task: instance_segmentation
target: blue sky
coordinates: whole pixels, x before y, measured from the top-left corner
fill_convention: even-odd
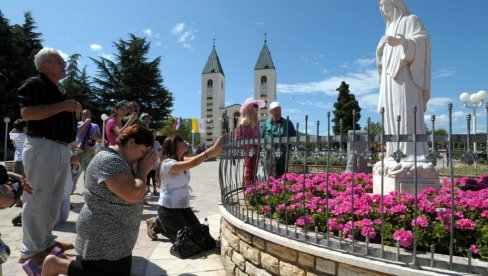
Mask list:
[[[24,11],[31,11],[44,40],[44,46],[57,48],[67,55],[78,53],[82,55],[81,64],[87,66],[90,75],[94,75],[95,67],[88,57],[106,56],[110,58],[114,52],[112,41],[128,38],[128,33],[146,37],[151,43],[150,58],[162,56],[161,69],[165,86],[173,92],[175,99],[173,115],[188,118],[198,118],[200,113],[201,73],[212,48],[213,39],[226,76],[226,105],[240,103],[253,94],[253,69],[264,41],[264,33],[268,34],[268,46],[277,69],[278,99],[282,104],[284,113],[303,126],[305,114],[310,116],[309,126],[315,134],[315,120],[325,121],[327,111],[332,112],[337,96],[336,89],[344,79],[350,86],[350,91],[355,94],[362,109],[361,126],[365,126],[366,117],[371,117],[371,121],[380,121],[376,109],[379,86],[374,58],[376,46],[385,29],[376,1],[354,0],[311,0],[307,1],[289,0],[276,1],[264,0],[168,0],[164,1],[150,0],[135,1],[125,0],[45,1],[3,0],[0,9],[11,24],[22,23]],[[488,90],[488,15],[488,0],[468,0],[464,1],[406,0],[411,13],[418,15],[431,35],[432,45],[432,89],[426,117],[435,114],[440,127],[447,128],[447,102],[453,102],[454,130],[458,133],[466,132],[465,115],[469,112],[459,100],[459,93]],[[486,108],[478,109],[478,131],[486,131]],[[323,123],[320,132],[325,133],[327,127]]]

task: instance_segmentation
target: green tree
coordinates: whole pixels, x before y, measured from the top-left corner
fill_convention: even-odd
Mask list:
[[[164,124],[160,130],[161,137],[162,136],[167,136],[175,134],[178,135],[184,139],[189,142],[191,142],[192,137],[191,136],[191,120],[190,122],[187,120],[183,120],[182,124],[179,130],[175,131],[176,119],[175,117],[170,117],[165,120]]]
[[[348,130],[353,130],[353,123],[355,124],[355,129],[358,130],[360,129],[359,121],[361,116],[360,114],[361,110],[357,101],[354,94],[350,93],[349,86],[346,82],[342,81],[340,86],[336,89],[339,93],[336,103],[334,105],[334,117],[332,120],[334,124],[333,129],[333,133],[337,135],[340,134],[347,134]],[[340,133],[340,122],[341,118],[343,122],[342,133]],[[355,121],[353,122],[353,117],[352,112],[354,109],[356,112]]]
[[[139,102],[142,111],[152,116],[153,122],[157,128],[162,127],[164,118],[168,117],[172,110],[173,104],[173,97],[171,92],[163,86],[163,80],[159,68],[162,57],[158,57],[151,61],[146,57],[149,53],[150,43],[146,42],[145,38],[140,38],[130,33],[128,40],[119,39],[114,45],[117,50],[114,61],[103,57],[96,59],[92,58],[92,60],[98,68],[97,75],[94,79],[96,95],[105,106],[111,106],[115,103],[122,100],[133,101]]]
[[[78,101],[82,105],[83,109],[89,109],[92,114],[92,120],[97,123],[102,123],[100,116],[104,111],[103,107],[100,102],[99,98],[94,94],[90,79],[86,71],[86,65],[81,71],[78,65],[78,61],[81,56],[80,54],[73,54],[68,58],[66,72],[66,77],[63,81],[63,85],[68,95],[72,98]]]
[[[20,113],[19,102],[17,96],[17,90],[24,80],[37,74],[33,61],[33,57],[42,46],[41,34],[34,32],[36,26],[34,21],[30,12],[24,14],[25,19],[23,25],[15,25],[11,26],[0,10],[0,71],[9,81],[0,86],[0,116],[3,124],[3,118],[7,116],[13,121],[20,118]],[[4,138],[4,132],[5,128],[0,128],[0,136]],[[2,150],[3,148],[3,142],[0,142]]]

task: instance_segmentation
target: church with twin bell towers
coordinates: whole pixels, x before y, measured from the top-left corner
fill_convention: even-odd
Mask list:
[[[226,126],[228,131],[233,131],[238,125],[240,115],[239,111],[241,104],[233,104],[229,106],[225,106],[225,75],[214,44],[202,73],[201,92],[201,116],[205,121],[205,129],[201,134],[201,141],[209,143],[214,142],[224,131]],[[267,103],[265,108],[260,109],[259,120],[264,121],[269,116],[268,111],[268,104],[276,100],[276,69],[273,63],[266,38],[254,68],[254,92],[253,97],[256,99],[263,99]],[[228,124],[224,125],[224,118],[228,118]]]

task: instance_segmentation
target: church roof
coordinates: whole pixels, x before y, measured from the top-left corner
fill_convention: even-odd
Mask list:
[[[271,56],[269,49],[268,50],[266,39],[263,47],[261,51],[257,62],[255,66],[254,70],[267,69],[275,69]]]
[[[214,46],[211,53],[203,70],[202,74],[216,73],[220,73],[225,76],[219,59]]]

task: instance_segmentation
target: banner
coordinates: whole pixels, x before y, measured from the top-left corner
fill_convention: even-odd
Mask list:
[[[182,123],[182,118],[180,117],[176,119],[176,123],[175,130],[178,131],[181,129]]]
[[[192,133],[198,133],[199,131],[199,122],[198,122],[199,120],[195,118],[193,118],[192,121]]]
[[[200,133],[205,133],[205,119],[199,119],[198,122],[198,128]]]

